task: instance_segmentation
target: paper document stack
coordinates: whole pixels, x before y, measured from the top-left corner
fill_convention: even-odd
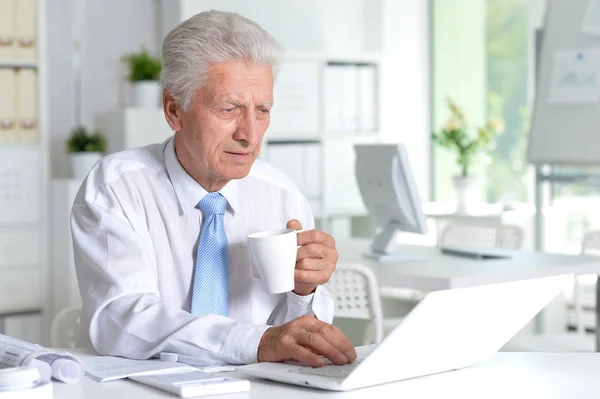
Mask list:
[[[126,378],[130,376],[175,369],[189,369],[190,367],[182,363],[157,360],[139,360],[108,356],[80,356],[81,362],[83,363],[85,371],[88,377],[98,382],[106,382]]]
[[[248,391],[250,387],[250,381],[224,376],[215,372],[235,370],[227,365],[194,367],[181,362],[195,363],[191,357],[172,353],[161,353],[161,360],[138,360],[109,356],[91,356],[84,355],[80,357],[88,377],[98,382],[106,382],[125,378],[175,394],[181,397],[195,397],[199,396]]]
[[[65,352],[59,352],[48,349],[38,345],[0,334],[0,368],[16,367],[23,366],[35,366],[39,371],[42,382],[48,382],[52,378],[67,383],[74,383],[80,380],[83,375],[83,368],[78,359]]]

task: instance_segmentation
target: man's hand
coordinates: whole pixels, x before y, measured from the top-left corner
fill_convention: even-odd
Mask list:
[[[333,237],[319,230],[310,230],[298,234],[298,245],[302,247],[298,249],[295,274],[295,285],[294,292],[298,295],[302,296],[311,294],[318,286],[327,282],[335,269],[338,258],[338,253],[335,246],[335,241]],[[292,219],[287,223],[286,227],[301,230],[302,226],[298,220]]]
[[[335,364],[342,365],[353,362],[356,358],[356,352],[352,344],[338,327],[323,322],[311,316],[305,315],[280,326],[271,327],[265,331],[259,343],[257,356],[259,362],[279,362],[289,360],[294,360],[309,364],[313,367],[320,367],[324,365],[324,359],[320,356],[324,356]]]

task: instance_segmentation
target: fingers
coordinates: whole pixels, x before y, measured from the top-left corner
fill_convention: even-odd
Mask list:
[[[294,278],[296,285],[300,284],[304,284],[309,285],[313,287],[323,284],[328,281],[331,274],[330,272],[324,270],[318,271],[309,271],[297,269],[294,272]]]
[[[318,243],[310,243],[303,246],[298,249],[297,258],[297,262],[300,262],[305,259],[309,259],[313,258],[318,259],[324,259],[328,261],[333,263],[337,262],[338,256],[338,252],[333,248],[328,247]]]
[[[314,367],[324,366],[324,356],[335,364],[341,365],[353,362],[356,358],[356,352],[352,344],[338,327],[322,322],[311,316],[305,315],[278,327],[271,327],[266,330],[259,344],[257,356],[258,362],[275,361],[296,360],[310,365]]]
[[[313,367],[320,367],[324,365],[324,361],[323,358],[310,350],[296,343],[292,349],[291,347],[291,358],[303,363],[309,364]]]
[[[326,339],[324,336],[317,332],[310,332],[301,339],[300,344],[311,349],[316,352],[326,357],[335,364],[343,365],[348,363],[348,358]]]
[[[335,364],[341,365],[353,362],[356,358],[356,352],[353,345],[338,327],[317,320],[310,332],[306,337],[306,341],[300,342],[317,353],[326,357]]]
[[[294,273],[294,277],[295,285],[294,292],[299,295],[307,295],[313,292],[317,286],[326,283],[330,278],[335,269],[338,258],[338,254],[335,248],[331,248],[319,243],[309,243],[299,248],[297,257],[297,261]]]
[[[319,243],[324,245],[330,248],[335,248],[335,241],[333,237],[326,233],[322,231],[318,230],[308,230],[298,234],[298,245],[303,246],[310,243]]]
[[[297,230],[302,230],[302,226],[301,222],[295,219],[292,219],[288,221],[286,225],[286,228],[289,228]]]

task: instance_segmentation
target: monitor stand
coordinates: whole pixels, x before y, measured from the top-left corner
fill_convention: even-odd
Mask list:
[[[422,256],[391,251],[395,248],[396,244],[395,240],[397,229],[396,225],[390,222],[374,239],[371,248],[371,252],[363,254],[364,258],[383,263],[397,263],[423,261],[428,259]]]

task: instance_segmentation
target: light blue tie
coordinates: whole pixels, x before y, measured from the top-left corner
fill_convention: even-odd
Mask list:
[[[228,312],[228,242],[224,227],[224,216],[227,200],[220,193],[209,193],[198,203],[198,207],[202,210],[204,219],[199,241],[195,268],[190,312],[194,315],[199,316],[211,313],[227,316]]]

